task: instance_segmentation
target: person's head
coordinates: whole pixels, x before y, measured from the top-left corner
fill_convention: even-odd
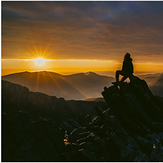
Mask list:
[[[127,52],[124,56],[124,59],[129,59],[130,58],[130,54],[128,53]]]

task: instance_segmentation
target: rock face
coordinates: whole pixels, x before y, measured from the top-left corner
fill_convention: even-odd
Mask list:
[[[84,101],[80,101],[78,106],[74,101],[69,101],[69,104],[76,107],[76,109],[72,110],[64,99],[59,99],[42,94],[37,94],[30,92],[24,87],[23,89],[16,85],[14,90],[10,83],[4,82],[3,85],[4,90],[3,91],[3,141],[2,145],[3,151],[2,160],[5,161],[69,161],[99,161],[103,162],[110,161],[135,161],[140,162],[147,161],[163,161],[163,98],[158,96],[153,96],[145,81],[135,76],[130,77],[130,83],[121,83],[120,86],[110,86],[109,88],[105,87],[102,93],[108,107],[101,105],[97,105],[94,109],[96,116],[86,114],[86,110],[84,110],[85,114],[74,118],[71,114],[78,115],[77,109],[81,107],[86,107],[86,103]],[[42,115],[38,112],[39,116],[32,116],[30,108],[33,110],[45,109]],[[66,109],[69,111],[60,117],[60,121],[55,119]],[[28,108],[21,111],[17,108],[26,107]],[[56,107],[60,107],[61,111],[58,113]],[[15,111],[8,111],[7,108],[11,108]],[[11,85],[12,89],[8,89]],[[41,106],[37,105],[41,102]],[[95,103],[88,103],[93,105]]]
[[[56,122],[49,119],[44,118],[40,118],[36,120],[32,120],[28,113],[26,112],[19,111],[9,115],[3,114],[3,155],[2,160],[5,161],[9,162],[14,161],[18,162],[31,161],[60,161],[60,154],[64,146],[62,139],[64,138],[64,133],[61,128],[60,128]]]
[[[99,108],[96,108],[98,115],[87,124],[83,126],[75,128],[69,135],[66,131],[64,142],[65,146],[64,152],[62,154],[64,161],[142,161],[162,161],[163,159],[163,100],[161,97],[157,97],[153,96],[147,85],[145,81],[140,79],[134,75],[130,79],[130,83],[121,83],[120,86],[112,86],[108,88],[103,88],[105,89],[102,93],[110,109],[103,111]]]

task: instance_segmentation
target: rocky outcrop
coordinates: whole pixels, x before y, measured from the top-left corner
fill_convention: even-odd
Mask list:
[[[147,85],[145,81],[140,79],[133,75],[130,79],[130,83],[122,83],[118,86],[114,85],[108,88],[103,88],[105,89],[102,93],[109,107],[110,108],[104,111],[98,107],[96,108],[98,115],[87,124],[73,129],[68,135],[66,130],[64,142],[65,146],[63,154],[62,152],[63,161],[163,161],[163,109],[162,104],[163,100],[161,97],[157,97],[153,96]]]
[[[3,136],[2,134],[3,138],[2,149],[3,147],[2,161],[6,161],[9,162],[14,161],[18,162],[31,161],[59,161],[61,160],[60,155],[64,147],[63,141],[62,140],[64,137],[64,133],[63,131],[58,125],[55,121],[50,119],[41,117],[37,119],[33,120],[29,115],[27,112],[19,111],[20,112],[15,112],[11,114],[3,114]]]

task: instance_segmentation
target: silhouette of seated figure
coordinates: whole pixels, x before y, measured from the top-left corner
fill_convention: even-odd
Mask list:
[[[122,75],[123,76],[120,82],[123,82],[129,77],[133,74],[133,67],[132,58],[130,58],[130,54],[128,53],[127,52],[124,56],[124,62],[123,60],[122,70],[117,70],[116,72],[115,79],[116,77],[116,82],[112,82],[112,84],[119,84],[119,75]]]

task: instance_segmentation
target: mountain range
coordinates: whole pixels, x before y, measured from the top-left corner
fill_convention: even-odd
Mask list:
[[[40,72],[26,72],[16,73],[4,76],[2,76],[2,79],[13,83],[20,84],[20,85],[28,87],[30,91],[37,92],[41,92],[51,96],[62,97],[67,100],[72,100],[70,99],[78,100],[82,100],[90,98],[102,97],[101,96],[100,92],[106,84],[108,87],[114,79],[113,77],[102,76],[92,72],[84,73],[80,73],[69,75],[62,75],[52,72],[42,71]]]
[[[45,71],[37,72],[29,72],[25,71],[27,72],[23,72],[11,74],[3,76],[2,75],[2,79],[7,81],[25,86],[31,91],[36,92],[41,92],[51,96],[62,97],[66,100],[86,100],[90,101],[91,99],[95,101],[95,98],[100,98],[102,97],[100,93],[99,93],[103,88],[105,86],[110,86],[111,82],[115,80],[113,77],[103,76],[93,72],[82,73],[78,73],[70,75],[62,75],[57,73]],[[159,73],[155,74],[150,74],[138,76],[143,79],[148,83],[149,87],[154,95],[156,95],[163,96],[163,75],[162,73]]]

